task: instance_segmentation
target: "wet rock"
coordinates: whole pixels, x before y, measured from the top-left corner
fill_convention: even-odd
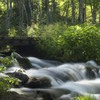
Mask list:
[[[92,60],[88,60],[90,61],[87,61],[85,66],[87,67],[85,68],[92,69],[99,69],[99,67],[96,63],[96,62]]]
[[[37,93],[39,97],[43,98],[43,100],[55,100],[56,99],[54,95],[46,92],[42,92],[44,91],[40,92],[38,91]],[[39,100],[40,100],[40,99],[39,98]]]
[[[44,88],[52,86],[51,85],[51,81],[48,79],[44,77],[32,77],[34,78],[30,78],[29,81],[23,86],[30,88]]]
[[[11,55],[14,61],[16,59],[20,67],[22,67],[24,69],[28,69],[32,68],[32,64],[31,63],[28,59],[29,58],[23,57],[22,56],[15,52],[14,51]]]
[[[4,95],[6,96],[0,96],[0,100],[9,100],[7,99],[12,100],[37,100],[36,97],[36,93],[30,94],[32,95],[26,94],[19,94],[15,92],[9,92]]]
[[[76,97],[79,95],[77,94],[79,93],[73,92],[69,94],[65,94],[58,98],[57,100],[76,100]]]
[[[87,69],[85,73],[86,74],[86,78],[89,79],[96,79],[96,77],[95,72],[89,69]]]
[[[19,87],[25,84],[26,84],[29,79],[29,77],[27,75],[20,72],[16,72],[12,73],[6,73],[11,76],[19,79],[20,80],[21,80],[20,84],[17,86],[14,87]]]
[[[85,78],[88,79],[95,79],[100,76],[98,75],[99,67],[96,63],[95,61],[91,60],[90,60],[86,62],[85,66],[85,70],[83,71],[84,73]]]
[[[24,58],[16,58],[21,68],[22,67],[24,69],[28,69],[32,68],[32,66],[29,60],[28,59],[23,57]]]

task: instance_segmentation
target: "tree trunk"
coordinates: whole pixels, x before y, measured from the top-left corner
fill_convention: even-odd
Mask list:
[[[96,15],[98,3],[96,0],[94,3],[93,1],[93,5],[92,14],[92,23],[95,24],[96,22],[96,18],[97,16]]]
[[[83,23],[84,21],[84,11],[83,13],[84,7],[83,0],[79,0],[79,18],[78,18],[80,23]]]
[[[56,10],[56,4],[55,0],[52,0],[52,10],[55,14]]]
[[[74,0],[71,0],[72,10],[72,23],[76,22],[75,21],[75,7]]]
[[[29,0],[29,5],[30,15],[30,19],[34,18],[33,17],[33,11],[32,2],[33,4],[32,0]]]
[[[69,14],[69,10],[70,4],[69,0],[68,0],[67,5],[65,11],[66,9],[66,22],[69,23],[70,23]]]
[[[95,7],[93,7],[92,16],[92,23],[95,24],[96,22],[96,11]]]
[[[49,0],[45,0],[45,6],[46,18],[47,22],[46,22],[48,25],[51,21],[52,20],[51,17],[49,10]]]
[[[24,3],[23,0],[19,1],[21,2],[18,2],[19,6],[19,28],[22,29],[24,24],[23,22],[24,20],[24,5],[23,7]]]
[[[98,0],[93,1],[93,0],[90,2],[91,11],[92,15],[92,23],[95,24],[96,22],[97,13],[96,15],[98,8],[99,4],[98,6],[99,3]]]
[[[7,0],[7,5],[6,18],[6,22],[5,26],[6,24],[6,29],[9,29],[10,25],[10,21],[9,14],[9,8],[10,10],[9,3],[11,1]]]
[[[83,17],[83,22],[87,21],[86,20],[86,0],[84,0],[84,3],[83,14],[84,12]]]
[[[100,23],[100,10],[99,12],[99,25]]]

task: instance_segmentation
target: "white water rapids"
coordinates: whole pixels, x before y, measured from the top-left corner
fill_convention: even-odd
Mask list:
[[[55,98],[49,100],[55,100],[56,97],[56,100],[70,100],[70,98],[71,98],[77,95],[77,94],[82,95],[87,95],[92,96],[96,98],[96,100],[100,100],[100,78],[99,65],[95,64],[97,63],[93,61],[93,60],[82,63],[65,63],[63,64],[57,61],[45,60],[39,59],[35,57],[27,57],[28,60],[31,64],[33,66],[28,68],[28,66],[27,61],[24,62],[24,66],[26,63],[27,68],[23,68],[23,64],[20,65],[19,62],[20,64],[19,60],[17,63],[18,58],[24,59],[22,57],[16,53],[13,56],[14,64],[13,66],[7,69],[8,70],[3,73],[12,73],[19,70],[24,70],[22,73],[26,75],[30,78],[42,78],[44,77],[50,81],[51,85],[49,88],[48,86],[45,88],[30,88],[23,86],[19,88],[12,88],[11,91],[13,91],[17,92],[21,94],[26,93],[32,93],[32,91],[35,91],[46,92],[50,94],[55,96]]]

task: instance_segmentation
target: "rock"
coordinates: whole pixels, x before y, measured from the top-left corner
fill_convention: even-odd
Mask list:
[[[55,100],[55,96],[52,94],[42,91],[43,92],[37,92],[38,96],[44,99],[41,100]],[[40,100],[40,99],[39,98],[39,100]]]
[[[96,63],[96,62],[92,60],[88,60],[90,61],[87,61],[85,66],[87,67],[85,68],[92,69],[99,69],[99,67]]]
[[[86,75],[86,79],[96,79],[96,75],[94,71],[91,69],[86,69],[84,72],[85,77]]]
[[[70,94],[65,94],[58,98],[57,100],[76,100],[76,98],[79,94],[75,92],[71,92]]]
[[[51,85],[51,81],[45,77],[32,77],[34,78],[30,78],[29,81],[23,86],[30,88],[44,88],[52,86]]]
[[[30,94],[32,95],[26,94],[19,94],[15,92],[9,92],[4,95],[6,96],[0,96],[0,100],[9,100],[7,99],[12,100],[37,100],[36,97],[36,93]]]
[[[100,68],[95,61],[91,60],[87,61],[85,64],[85,68],[86,68],[84,72],[84,76],[85,75],[87,79],[94,79],[98,77],[99,77],[99,70]]]
[[[6,73],[11,76],[19,79],[20,80],[21,80],[20,84],[17,86],[15,84],[15,87],[20,87],[21,86],[25,84],[26,84],[29,79],[29,77],[27,75],[20,72],[16,72],[12,73]]]
[[[12,56],[13,60],[15,60],[16,59],[20,67],[22,67],[24,69],[28,69],[32,68],[32,64],[31,63],[28,59],[29,58],[23,57],[17,53],[15,52],[13,52],[11,56]]]
[[[17,60],[21,68],[22,67],[24,69],[28,69],[33,68],[32,65],[28,59],[23,57],[24,58],[17,58]]]

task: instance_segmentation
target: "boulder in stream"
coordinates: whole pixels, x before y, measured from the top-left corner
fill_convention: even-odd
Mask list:
[[[32,77],[34,78],[30,78],[29,81],[23,86],[30,88],[44,88],[52,86],[51,85],[51,81],[45,77]]]

